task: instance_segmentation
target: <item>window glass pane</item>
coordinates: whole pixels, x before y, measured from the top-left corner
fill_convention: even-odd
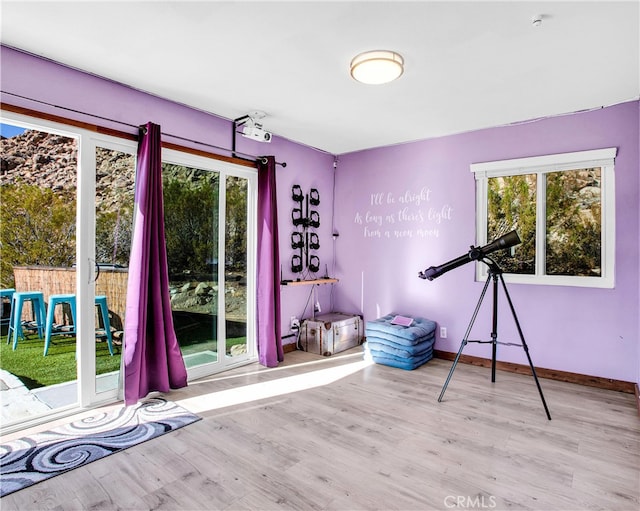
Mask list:
[[[601,168],[589,168],[546,174],[546,274],[553,275],[601,276]]]
[[[107,148],[96,147],[96,227],[96,261],[99,266],[100,272],[95,282],[96,306],[95,310],[96,340],[96,389],[98,393],[117,388],[123,339],[129,262],[133,225],[133,216],[135,185],[135,155]],[[113,356],[109,350],[105,319],[103,315],[103,307],[106,303],[108,314],[108,327],[111,333]]]
[[[238,356],[247,352],[246,336],[247,304],[246,290],[247,282],[247,179],[229,176],[226,181],[225,252],[226,256],[225,275],[225,296],[226,322],[226,351],[228,356]]]
[[[19,401],[6,408],[7,415],[2,418],[9,424],[77,402],[76,319],[73,306],[76,292],[76,272],[77,139],[37,129],[27,129],[2,124],[2,132],[9,128],[8,138],[1,138],[2,168],[0,174],[0,254],[1,320],[0,365],[5,379],[24,391]],[[23,305],[21,313],[15,317],[8,340],[12,296]]]
[[[187,367],[216,362],[218,354],[217,324],[218,316],[218,229],[219,173],[165,163],[163,167],[163,190],[166,236],[171,302],[176,333]]]
[[[488,178],[488,196],[487,213],[488,217],[487,232],[487,241],[489,242],[515,229],[523,242],[509,251],[503,250],[494,252],[491,256],[505,273],[535,274],[536,224],[536,174],[523,175]]]

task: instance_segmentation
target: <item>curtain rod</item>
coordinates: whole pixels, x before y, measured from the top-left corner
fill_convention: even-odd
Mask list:
[[[126,126],[137,130],[142,126],[132,124],[114,119],[62,106],[10,92],[4,90],[0,90],[1,93],[59,109],[111,122]],[[168,133],[162,131],[162,135],[188,142],[219,150],[244,156],[249,158],[238,157],[240,159],[250,161],[259,161],[264,164],[267,162],[267,158],[263,156],[257,156],[245,153],[203,142]],[[286,162],[276,162],[276,164],[286,168]]]

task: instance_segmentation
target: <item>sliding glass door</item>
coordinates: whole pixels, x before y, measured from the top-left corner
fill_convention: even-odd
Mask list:
[[[76,361],[77,317],[75,313],[77,234],[77,191],[79,136],[59,126],[34,125],[26,119],[3,119],[0,151],[2,155],[2,173],[0,181],[0,285],[2,291],[1,305],[0,380],[3,384],[2,425],[11,425],[77,405],[77,366]]]
[[[171,303],[176,334],[186,365],[190,367],[218,362],[218,332],[217,325],[219,300],[217,243],[218,237],[219,185],[220,173],[172,163],[163,163],[163,192]]]
[[[120,371],[124,337],[124,324],[134,208],[135,180],[135,144],[122,142],[116,139],[95,138],[94,156],[95,160],[95,229],[92,237],[95,241],[94,290],[94,307],[93,316],[95,331],[95,385],[91,390],[99,400],[116,397],[120,382]]]
[[[2,419],[3,431],[21,428],[76,409],[117,400],[122,388],[121,373],[128,272],[134,210],[136,143],[57,123],[43,121],[16,114],[2,116],[3,128],[12,124],[14,135],[24,140],[2,140],[3,170],[1,185],[2,239],[0,257],[2,336],[1,379],[5,386],[20,386],[34,402],[45,405]],[[166,235],[174,326],[191,380],[255,360],[255,262],[256,170],[175,150],[163,150],[163,177]],[[19,321],[23,336],[7,344],[12,291],[42,295],[41,302],[26,299]],[[32,312],[31,304],[44,307],[40,317]],[[24,395],[13,409],[26,408]],[[19,142],[24,146],[10,151]]]
[[[167,249],[172,310],[177,337],[191,378],[210,374],[255,359],[254,312],[248,305],[254,302],[255,263],[254,250],[255,227],[256,177],[255,172],[234,165],[167,150],[163,157],[163,185]]]
[[[250,224],[248,215],[249,197],[249,180],[243,177],[235,176],[227,176],[225,187],[226,196],[224,245],[225,257],[224,287],[225,307],[225,328],[226,332],[225,355],[228,359],[226,363],[230,364],[246,355],[249,349],[247,340],[248,304],[247,296],[249,288],[250,268],[247,248],[249,243],[249,228]]]

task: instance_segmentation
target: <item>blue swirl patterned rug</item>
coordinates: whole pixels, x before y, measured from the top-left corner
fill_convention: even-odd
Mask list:
[[[0,445],[0,497],[4,496],[42,481],[159,436],[202,419],[173,403],[161,398],[153,398],[134,406],[126,407],[84,419],[44,432],[25,437]]]

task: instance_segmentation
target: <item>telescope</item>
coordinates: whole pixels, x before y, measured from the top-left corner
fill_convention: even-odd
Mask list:
[[[497,359],[497,345],[521,346],[525,352],[548,419],[552,420],[550,414],[525,340],[512,302],[502,275],[502,271],[496,263],[488,255],[498,250],[510,248],[521,243],[521,240],[515,229],[482,247],[471,247],[468,253],[439,266],[431,266],[423,272],[419,272],[419,278],[432,280],[447,272],[471,261],[482,261],[489,267],[486,281],[472,317],[437,402],[442,401],[445,392],[465,346],[470,343],[492,344],[491,382],[495,382]],[[498,342],[498,284],[501,283],[511,311],[522,344]],[[493,308],[491,340],[471,340],[469,337],[490,283],[493,282]]]
[[[419,272],[419,278],[433,280],[443,274],[467,263],[471,261],[481,260],[490,254],[498,250],[510,248],[521,243],[521,239],[515,229],[482,247],[471,247],[468,253],[443,264],[438,266],[431,266],[423,272]]]

